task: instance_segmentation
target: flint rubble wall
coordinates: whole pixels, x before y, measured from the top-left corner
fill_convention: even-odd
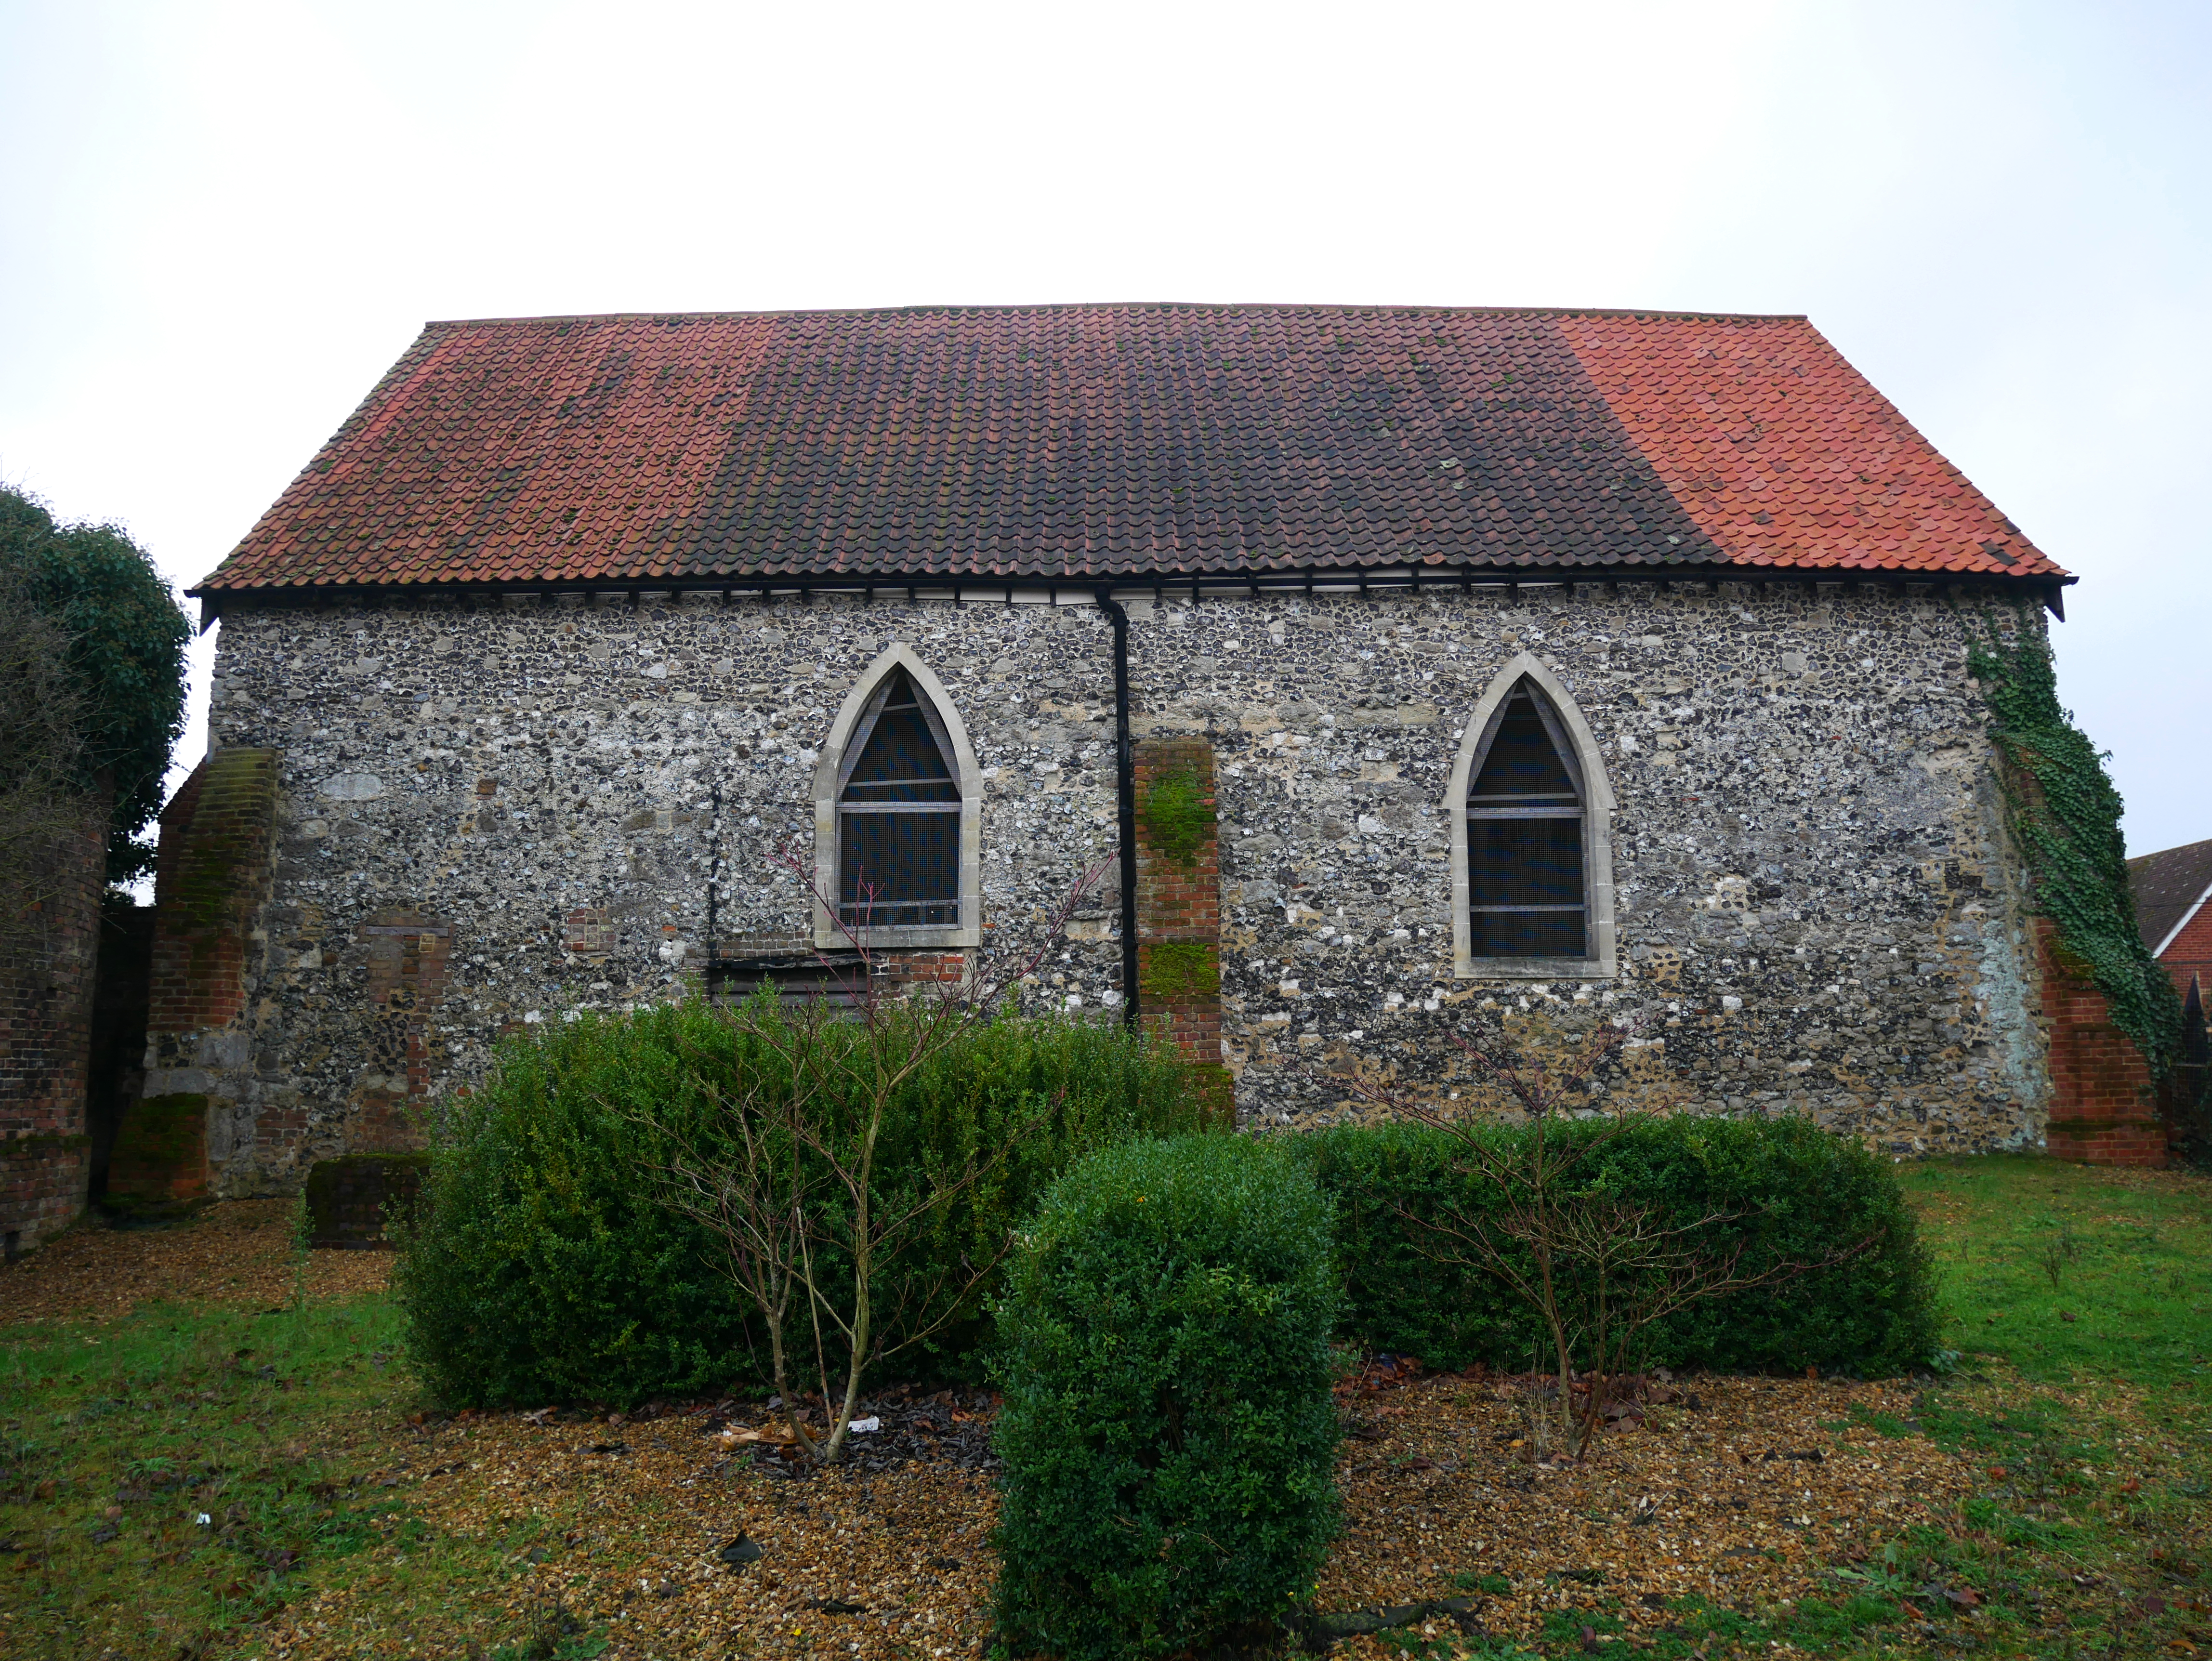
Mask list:
[[[1583,584],[1449,593],[1129,599],[1137,735],[1208,739],[1218,761],[1223,1049],[1244,1121],[1312,1123],[1341,1110],[1335,1075],[1358,1062],[1427,1086],[1448,1068],[1443,1029],[1471,1006],[1558,1001],[1639,1015],[1711,1112],[1801,1113],[1902,1153],[2028,1145],[2039,1138],[2048,1094],[2035,960],[1965,654],[1981,602],[1873,587]],[[679,994],[708,953],[709,867],[720,860],[720,947],[732,955],[805,938],[804,897],[764,860],[775,847],[811,844],[815,751],[851,682],[892,640],[908,642],[951,689],[983,768],[983,950],[1010,959],[1115,835],[1111,633],[1091,604],[580,596],[232,611],[225,618],[211,715],[214,743],[281,752],[275,888],[249,964],[235,1135],[216,1183],[228,1193],[294,1183],[306,1159],[344,1152],[381,1102],[435,1098],[482,1074],[501,1030]],[[1568,685],[1598,740],[1613,789],[1620,973],[1606,983],[1455,981],[1445,790],[1467,711],[1520,651],[1538,654]],[[448,928],[443,987],[410,1049],[409,1079],[378,1055],[373,925],[389,917],[434,917]],[[1119,1001],[1118,897],[1096,891],[1026,993],[1036,1002],[1094,1011]],[[255,1117],[297,1126],[298,1151],[276,1158]]]

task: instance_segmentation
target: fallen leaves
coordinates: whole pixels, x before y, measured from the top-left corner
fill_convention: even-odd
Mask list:
[[[293,1236],[296,1202],[270,1199],[228,1202],[210,1207],[171,1226],[124,1228],[110,1226],[95,1214],[0,1271],[0,1324],[48,1319],[111,1320],[127,1315],[141,1304],[185,1299],[229,1307],[283,1308],[299,1289],[315,1302],[356,1298],[386,1287],[392,1255],[382,1250],[323,1250],[308,1253],[302,1283]]]
[[[1890,1440],[1855,1427],[1842,1429],[1852,1406],[1903,1417],[1911,1392],[1888,1385],[1699,1379],[1700,1409],[1659,1404],[1648,1409],[1644,1428],[1612,1431],[1577,1463],[1531,1459],[1526,1405],[1515,1385],[1410,1372],[1348,1393],[1370,1439],[1347,1439],[1338,1475],[1347,1501],[1347,1530],[1324,1568],[1317,1608],[1326,1615],[1382,1611],[1395,1621],[1354,1621],[1340,1634],[1352,1655],[1381,1657],[1370,1632],[1407,1619],[1477,1623],[1491,1634],[1527,1636],[1562,1611],[1608,1605],[1634,1628],[1672,1619],[1664,1606],[1690,1591],[1729,1603],[1778,1602],[1818,1593],[1826,1567],[1946,1506],[1966,1489],[1973,1471],[1919,1438]],[[621,1457],[586,1452],[574,1416],[543,1411],[391,1427],[388,1464],[449,1473],[410,1480],[407,1504],[433,1533],[484,1534],[520,1516],[551,1516],[557,1505],[577,1523],[514,1564],[516,1581],[486,1592],[519,1608],[557,1595],[580,1619],[607,1633],[612,1655],[715,1653],[755,1646],[781,1654],[892,1658],[977,1653],[985,1641],[997,1561],[989,1539],[997,1508],[988,1471],[965,1463],[982,1445],[930,1437],[922,1424],[980,1438],[988,1432],[988,1402],[879,1401],[887,1437],[912,1457],[853,1462],[823,1473],[790,1456],[775,1414],[730,1402],[628,1415]],[[304,1603],[267,1629],[271,1656],[369,1652],[389,1617],[362,1592]],[[417,1622],[416,1637],[435,1647],[435,1628]]]
[[[729,1426],[715,1434],[714,1440],[724,1448],[744,1445],[763,1444],[781,1445],[794,1445],[797,1439],[787,1423],[769,1423],[757,1430],[737,1425]]]
[[[445,1548],[388,1538],[328,1569],[307,1561],[292,1603],[260,1628],[256,1645],[269,1657],[460,1653],[479,1634],[519,1639],[526,1610],[556,1607],[612,1640],[607,1657],[745,1652],[929,1661],[977,1652],[988,1635],[996,1506],[985,1396],[894,1392],[866,1405],[882,1429],[855,1439],[847,1464],[823,1474],[796,1455],[781,1413],[735,1400],[592,1418],[547,1406],[515,1415],[384,1414],[344,1425],[349,1464],[429,1540],[465,1544],[501,1570],[414,1605],[406,1558]],[[1621,1649],[1675,1618],[1668,1606],[1687,1592],[1735,1608],[1820,1596],[1832,1565],[1860,1561],[1911,1524],[1948,1518],[1984,1470],[1998,1482],[2027,1468],[2007,1445],[1955,1457],[1918,1435],[1881,1436],[1864,1421],[1911,1425],[1922,1406],[1904,1385],[1753,1378],[1641,1380],[1582,1462],[1550,1457],[1522,1382],[1425,1373],[1411,1358],[1386,1357],[1348,1381],[1339,1399],[1349,1428],[1338,1467],[1349,1525],[1321,1576],[1319,1610],[1475,1625],[1501,1639],[1581,1629],[1580,1612],[1608,1606],[1628,1630],[1598,1634],[1600,1650]],[[261,1308],[289,1288],[289,1207],[258,1202],[260,1222],[231,1228],[218,1210],[161,1238],[195,1254],[222,1298]],[[1928,1566],[1899,1569],[1884,1585],[1911,1597],[1911,1619],[1974,1608],[1972,1589],[1937,1581]],[[67,1282],[103,1251],[129,1276],[134,1238],[92,1233],[52,1265]],[[0,1275],[8,1310],[77,1294]],[[1379,1623],[1346,1628],[1340,1653],[1370,1660],[1385,1655]],[[331,1256],[383,1269],[382,1253]]]

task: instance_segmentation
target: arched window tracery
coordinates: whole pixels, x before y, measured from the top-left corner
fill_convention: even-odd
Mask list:
[[[841,921],[849,927],[956,925],[959,910],[958,857],[961,801],[955,756],[935,708],[902,667],[889,675],[871,701],[847,748],[838,795],[838,904]]]
[[[896,643],[878,658],[849,692],[825,741],[816,776],[817,945],[834,947],[857,937],[863,944],[933,947],[973,946],[979,934],[981,774],[965,731],[944,685],[906,645]]]
[[[1596,978],[1614,973],[1614,930],[1610,828],[1613,799],[1595,741],[1565,689],[1540,661],[1524,653],[1501,672],[1468,721],[1451,786],[1456,974],[1469,978]]]

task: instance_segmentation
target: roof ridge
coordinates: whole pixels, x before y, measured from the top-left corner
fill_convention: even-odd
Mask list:
[[[985,304],[932,303],[845,307],[727,310],[673,308],[595,313],[556,313],[428,319],[424,328],[510,323],[565,323],[683,318],[706,320],[822,317],[907,316],[922,314],[1001,315],[1010,313],[1127,311],[1170,311],[1310,313],[1325,312],[1389,313],[1424,313],[1440,315],[1480,317],[1612,317],[1674,320],[1769,323],[1809,323],[1808,313],[1763,313],[1660,307],[1464,306],[1417,303],[1388,304],[1342,302],[1230,302],[1181,301],[1118,301],[1090,302],[1062,301]]]
[[[2131,866],[2174,855],[2187,854],[2212,846],[2212,838],[2204,838],[2191,843],[2127,857],[2126,863]]]

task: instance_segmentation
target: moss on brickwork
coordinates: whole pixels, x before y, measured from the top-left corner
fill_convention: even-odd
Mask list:
[[[242,867],[259,863],[274,820],[277,788],[277,751],[269,749],[231,748],[215,751],[206,761],[183,855],[161,897],[164,904],[173,903],[189,926],[210,929],[225,921],[236,900]]]
[[[162,1172],[164,1188],[167,1176],[198,1163],[204,1149],[209,1098],[204,1093],[185,1092],[148,1097],[131,1105],[118,1129],[111,1158],[112,1183],[126,1173]],[[148,1184],[129,1183],[133,1189]]]
[[[0,1162],[28,1160],[54,1151],[79,1150],[88,1147],[90,1139],[87,1135],[44,1133],[0,1141]]]
[[[1148,944],[1145,948],[1145,965],[1138,984],[1144,996],[1166,1001],[1218,996],[1220,987],[1220,970],[1217,948],[1209,942],[1172,940]]]
[[[1200,773],[1195,767],[1185,766],[1165,770],[1154,778],[1144,802],[1144,820],[1152,847],[1164,856],[1185,867],[1192,867],[1216,822],[1215,811],[1206,802]]]

